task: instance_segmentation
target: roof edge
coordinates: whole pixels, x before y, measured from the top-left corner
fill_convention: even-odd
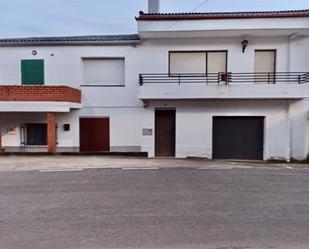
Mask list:
[[[309,17],[309,9],[304,9],[302,10],[296,10],[274,11],[257,11],[235,12],[217,12],[183,13],[145,13],[142,11],[139,12],[139,16],[135,18],[138,21],[154,21],[185,20],[190,20],[213,19],[231,19],[264,18],[288,18],[305,17]]]
[[[32,45],[41,46],[75,46],[98,45],[126,45],[137,44],[141,42],[141,37],[137,34],[133,34],[131,35],[113,35],[101,36],[97,35],[93,36],[75,36],[53,37],[38,37],[20,38],[16,38],[0,39],[0,47],[11,46],[34,46]]]

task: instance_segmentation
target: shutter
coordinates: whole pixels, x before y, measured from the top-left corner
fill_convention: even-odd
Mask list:
[[[90,58],[88,59],[83,59],[84,75],[84,84],[89,85],[125,85],[125,58],[103,58],[95,59]]]
[[[255,51],[255,74],[256,72],[255,79],[255,83],[260,84],[274,83],[275,81],[274,72],[275,74],[275,56],[276,52],[274,51]],[[269,72],[271,74],[268,76]]]
[[[200,73],[205,74],[206,72],[206,52],[171,52],[170,55],[170,74],[193,73]]]
[[[226,52],[208,52],[207,59],[208,59],[207,68],[207,73],[213,73],[226,72]]]
[[[44,60],[21,60],[21,70],[22,84],[25,85],[44,85]]]

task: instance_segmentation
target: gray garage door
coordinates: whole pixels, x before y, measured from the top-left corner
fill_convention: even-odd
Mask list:
[[[213,159],[238,159],[263,160],[263,151],[264,117],[213,117]]]

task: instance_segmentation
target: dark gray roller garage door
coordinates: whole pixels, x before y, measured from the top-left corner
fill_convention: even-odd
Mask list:
[[[263,151],[264,117],[213,117],[213,159],[247,159],[254,160],[263,159]]]

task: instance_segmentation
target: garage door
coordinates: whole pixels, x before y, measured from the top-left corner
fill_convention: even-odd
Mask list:
[[[263,160],[263,151],[264,117],[213,117],[213,159],[238,159]]]

